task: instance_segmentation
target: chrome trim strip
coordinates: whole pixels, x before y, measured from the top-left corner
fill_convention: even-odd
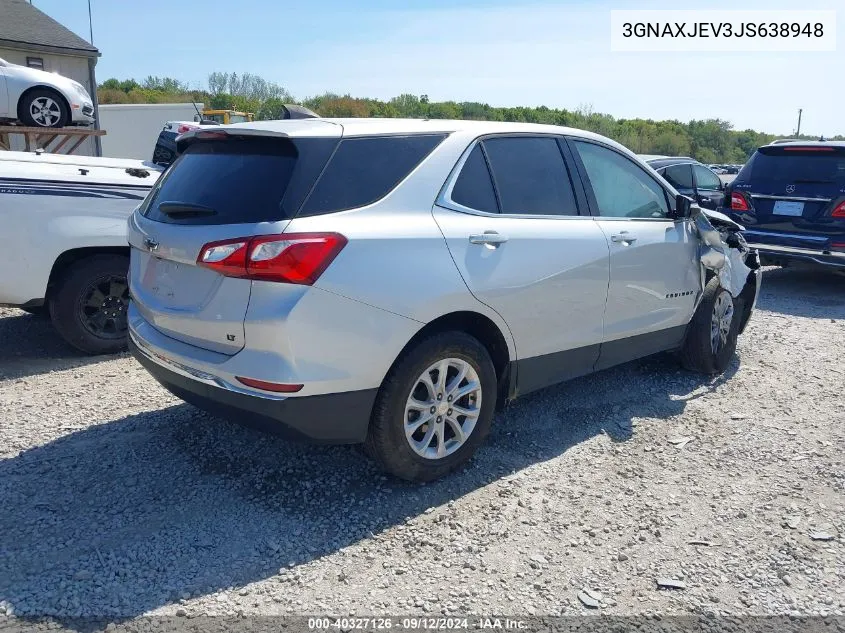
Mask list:
[[[780,200],[789,201],[816,202],[830,202],[833,198],[804,197],[782,196],[758,194],[750,194],[752,199]]]
[[[781,233],[777,232],[757,231],[745,228],[747,229],[742,234],[750,235],[754,235],[778,237],[824,242],[828,240],[828,237],[822,236],[809,236],[794,234]]]
[[[769,251],[789,253],[800,254],[812,256],[828,256],[845,259],[845,252],[831,251],[826,250],[822,251],[818,251],[804,248],[783,246],[753,243],[749,242],[749,246],[764,251]]]

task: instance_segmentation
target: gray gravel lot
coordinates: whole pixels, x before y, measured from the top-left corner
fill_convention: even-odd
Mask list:
[[[45,321],[14,310],[0,310],[0,614],[86,616],[288,614],[579,614],[599,610],[603,613],[843,614],[845,610],[845,407],[845,279],[819,272],[767,270],[758,309],[739,345],[738,358],[725,376],[713,380],[682,371],[668,355],[637,362],[527,396],[496,417],[490,440],[467,469],[443,481],[418,487],[382,477],[356,448],[298,445],[211,418],[169,396],[128,356],[86,359],[64,346]]]

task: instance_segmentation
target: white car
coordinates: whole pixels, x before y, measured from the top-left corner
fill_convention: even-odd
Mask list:
[[[0,121],[18,121],[27,126],[50,128],[64,127],[70,125],[79,125],[88,126],[94,123],[94,110],[92,98],[82,84],[61,75],[10,63],[0,58]]]
[[[118,351],[126,345],[126,322],[128,249],[125,226],[127,218],[157,180],[163,169],[150,163],[134,160],[58,155],[40,152],[0,151],[0,210],[2,214],[0,233],[0,306],[16,307],[31,313],[49,315],[58,331],[70,344],[87,353],[100,354]]]

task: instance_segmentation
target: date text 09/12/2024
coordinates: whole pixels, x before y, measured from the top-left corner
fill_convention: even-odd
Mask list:
[[[308,618],[308,630],[344,631],[369,630],[375,631],[396,629],[421,631],[426,630],[524,630],[529,627],[523,620],[507,618],[487,617],[462,618],[458,617],[404,617],[400,618],[382,617],[346,617],[342,618],[322,617],[322,618]]]

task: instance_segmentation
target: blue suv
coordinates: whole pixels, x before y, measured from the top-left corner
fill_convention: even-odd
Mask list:
[[[759,148],[727,188],[720,211],[746,227],[745,236],[750,245],[758,249],[764,264],[787,265],[797,262],[845,270],[845,142],[818,142],[797,141],[767,145]]]

